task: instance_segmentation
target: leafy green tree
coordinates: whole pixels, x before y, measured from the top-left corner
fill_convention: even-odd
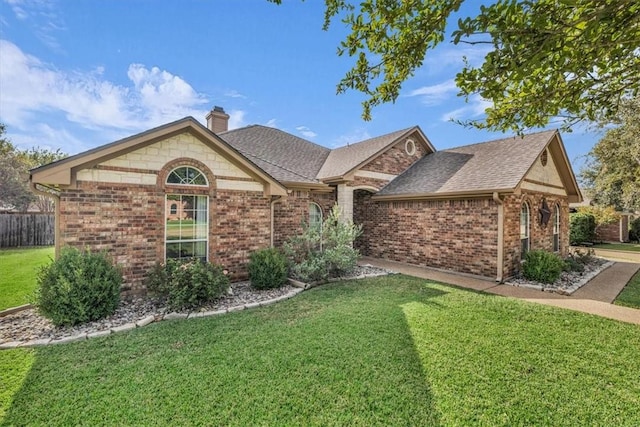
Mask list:
[[[38,147],[22,150],[18,149],[6,136],[6,126],[0,123],[0,205],[5,208],[12,207],[19,211],[25,211],[34,202],[42,212],[51,212],[54,208],[52,199],[45,196],[33,194],[29,187],[29,169],[37,167],[68,156],[59,149],[54,151]]]
[[[585,168],[581,172],[581,176],[591,196],[596,204],[612,206],[619,210],[627,210],[631,211],[640,210],[640,98],[624,101],[619,113],[618,126],[607,131],[604,136],[594,147],[589,155],[589,160]]]
[[[492,102],[484,121],[469,121],[464,124],[492,130],[521,130],[525,128],[543,126],[556,119],[562,120],[565,129],[580,121],[606,121],[615,118],[622,98],[638,95],[640,86],[640,3],[636,0],[498,0],[487,6],[481,6],[478,15],[459,19],[455,30],[447,32],[450,17],[462,7],[466,0],[325,0],[325,30],[334,19],[341,19],[351,32],[340,44],[337,54],[355,57],[355,65],[338,84],[337,91],[341,93],[351,89],[362,92],[368,97],[363,103],[363,119],[371,119],[371,107],[396,100],[403,84],[421,66],[427,53],[446,40],[456,44],[491,46],[492,50],[485,56],[483,64],[477,67],[467,63],[457,75],[456,83],[465,99],[476,94]],[[278,4],[283,0],[270,0]]]

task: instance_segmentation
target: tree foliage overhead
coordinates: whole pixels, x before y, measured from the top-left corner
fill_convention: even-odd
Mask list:
[[[26,211],[33,202],[42,212],[52,212],[54,207],[51,198],[32,193],[29,187],[29,170],[68,156],[59,149],[53,151],[38,147],[34,147],[24,150],[20,150],[5,136],[6,128],[4,124],[0,123],[0,206],[4,208],[11,207],[19,211]]]
[[[486,112],[485,121],[470,121],[465,124],[501,131],[543,126],[560,117],[566,129],[580,121],[605,121],[615,118],[622,99],[638,95],[640,86],[640,3],[636,0],[499,0],[488,6],[481,6],[478,14],[458,20],[456,29],[448,33],[447,26],[452,15],[460,9],[466,0],[325,0],[325,30],[334,19],[339,19],[350,28],[350,34],[341,43],[337,54],[355,57],[355,65],[336,86],[339,93],[352,89],[362,92],[368,97],[363,103],[363,118],[371,119],[371,108],[382,103],[396,101],[403,83],[421,66],[428,52],[446,40],[456,44],[487,45],[492,49],[479,67],[467,63],[455,78],[462,97],[478,95],[494,104]]]
[[[627,100],[623,103],[618,115],[619,126],[608,130],[603,137],[594,147],[589,155],[589,161],[581,173],[581,177],[595,203],[602,205],[610,205],[619,210],[640,210],[640,96],[631,100]]]

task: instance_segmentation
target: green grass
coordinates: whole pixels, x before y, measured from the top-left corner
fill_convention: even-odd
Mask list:
[[[631,279],[615,300],[613,304],[624,306],[640,309],[640,271],[638,271]]]
[[[49,260],[54,257],[54,247],[37,247],[39,248],[0,249],[0,310],[28,303],[28,298],[36,287],[36,276],[40,267],[51,261]]]
[[[448,287],[404,275],[319,286],[277,305],[210,318],[163,322],[126,333],[72,344],[4,351],[24,366],[31,365],[19,389],[12,394],[2,425],[361,425],[529,425],[572,426],[595,425],[640,426],[640,387],[637,350],[640,346],[640,327],[571,311]]]
[[[600,249],[614,250],[623,251],[636,252],[640,252],[640,244],[628,243],[605,243],[593,245],[593,248]]]

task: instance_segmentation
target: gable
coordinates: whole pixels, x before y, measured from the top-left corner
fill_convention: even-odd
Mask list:
[[[367,163],[359,168],[354,174],[359,177],[363,172],[371,172],[385,174],[394,177],[400,174],[425,155],[430,153],[425,146],[416,135],[412,134],[396,143],[385,151],[372,159]]]
[[[520,188],[528,190],[537,191],[566,196],[567,192],[560,175],[555,160],[547,148],[536,160],[531,168],[522,181]]]
[[[190,116],[180,120],[147,131],[32,170],[30,179],[35,184],[71,186],[76,179],[97,180],[107,182],[129,182],[133,179],[133,183],[150,184],[152,177],[168,162],[177,158],[193,158],[207,165],[216,176],[238,180],[253,180],[263,188],[265,195],[286,195],[286,189],[270,175],[230,146]],[[259,186],[253,185],[256,192]],[[233,184],[235,190],[238,185]]]
[[[263,191],[263,184],[256,182],[244,182],[240,186],[227,181],[239,178],[245,180],[253,181],[250,175],[232,163],[219,153],[188,132],[179,134],[97,164],[90,168],[78,170],[75,178],[82,181],[128,183],[147,185],[155,185],[158,172],[168,163],[177,158],[190,158],[195,159],[206,165],[216,177],[216,188],[227,189],[243,189],[251,191]]]

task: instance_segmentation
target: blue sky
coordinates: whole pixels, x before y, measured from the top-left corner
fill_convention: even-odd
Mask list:
[[[324,2],[289,0],[278,6],[263,0],[170,0],[84,1],[0,0],[0,122],[7,124],[9,138],[21,148],[41,146],[74,154],[189,115],[204,123],[207,112],[215,105],[223,106],[231,116],[231,128],[255,124],[273,126],[328,147],[336,147],[418,124],[438,150],[498,138],[504,135],[469,129],[448,121],[452,117],[463,119],[480,118],[487,102],[475,97],[466,104],[452,82],[465,54],[474,64],[484,56],[482,49],[444,44],[428,55],[422,68],[404,85],[398,101],[374,109],[371,122],[361,120],[362,93],[336,94],[336,84],[353,63],[353,58],[336,56],[338,44],[348,32],[341,22],[334,21],[329,31],[322,31]],[[577,174],[583,157],[602,135],[580,129],[562,135],[571,161]],[[474,13],[482,2],[470,1],[462,13]]]

